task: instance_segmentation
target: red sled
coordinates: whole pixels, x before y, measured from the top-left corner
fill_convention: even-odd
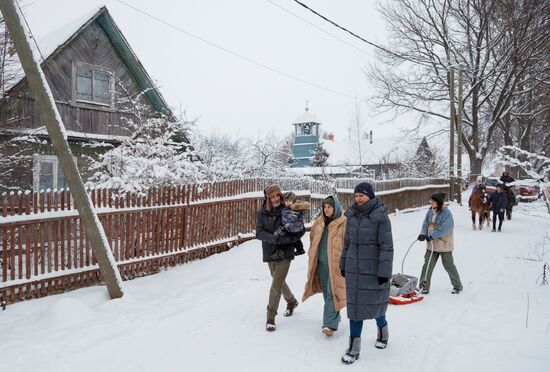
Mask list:
[[[404,305],[422,301],[424,297],[422,296],[418,296],[416,292],[413,292],[409,294],[405,294],[398,296],[390,296],[389,299],[389,303],[396,305]]]

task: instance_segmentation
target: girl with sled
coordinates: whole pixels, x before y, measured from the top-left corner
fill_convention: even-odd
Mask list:
[[[427,242],[427,249],[425,255],[425,261],[422,269],[420,289],[422,294],[428,294],[430,290],[431,278],[434,269],[438,259],[441,255],[443,265],[449,276],[453,287],[452,294],[457,294],[461,292],[463,288],[457,269],[454,263],[452,252],[454,249],[454,240],[453,235],[454,223],[451,211],[444,205],[445,193],[437,192],[431,195],[431,207],[426,214],[418,240]]]

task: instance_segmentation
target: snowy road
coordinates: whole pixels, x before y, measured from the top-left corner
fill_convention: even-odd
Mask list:
[[[464,292],[458,296],[450,294],[451,286],[440,262],[435,270],[431,294],[422,302],[406,306],[389,308],[390,340],[387,350],[374,349],[375,323],[370,321],[365,328],[361,358],[355,366],[343,366],[339,359],[346,346],[348,325],[346,320],[332,340],[320,333],[322,306],[322,297],[317,296],[298,307],[295,316],[289,318],[277,317],[277,332],[269,334],[264,330],[265,310],[270,279],[266,265],[261,263],[261,250],[258,241],[249,242],[229,252],[150,276],[125,283],[126,295],[122,300],[107,301],[105,287],[95,287],[13,305],[0,314],[1,357],[0,371],[328,371],[347,370],[376,371],[549,371],[550,361],[550,286],[541,287],[535,284],[545,262],[550,262],[550,240],[547,244],[543,262],[537,261],[544,247],[539,244],[550,231],[550,220],[545,214],[532,212],[533,205],[521,205],[512,222],[505,221],[502,233],[472,231],[467,207],[452,206],[455,217],[455,260],[465,287]],[[396,251],[393,271],[398,272],[405,250],[418,234],[424,211],[391,216]],[[300,256],[292,265],[288,283],[297,296],[301,297],[306,275],[306,257]],[[416,243],[405,265],[405,272],[419,276],[424,250],[422,244]],[[526,328],[527,298],[529,293],[529,320]]]

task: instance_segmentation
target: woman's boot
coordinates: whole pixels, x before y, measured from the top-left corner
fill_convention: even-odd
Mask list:
[[[376,342],[375,347],[379,349],[385,349],[387,346],[388,341],[389,337],[388,327],[388,323],[386,321],[386,324],[382,327],[377,326],[378,330],[378,334]]]
[[[349,340],[349,346],[344,355],[342,356],[341,361],[346,364],[350,364],[354,363],[358,358],[359,360],[361,345],[361,337],[350,337]]]

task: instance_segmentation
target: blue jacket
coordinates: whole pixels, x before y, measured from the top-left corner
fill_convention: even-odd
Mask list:
[[[443,238],[451,233],[454,226],[454,221],[451,213],[448,208],[443,208],[437,215],[435,221],[437,226],[430,236],[434,239],[439,239]],[[422,226],[421,234],[428,236],[428,228],[433,216],[434,211],[430,208],[427,213]]]
[[[295,211],[290,208],[286,207],[282,211],[282,220],[283,228],[289,232],[293,233],[297,233],[301,232],[305,229],[304,224],[304,211]]]

